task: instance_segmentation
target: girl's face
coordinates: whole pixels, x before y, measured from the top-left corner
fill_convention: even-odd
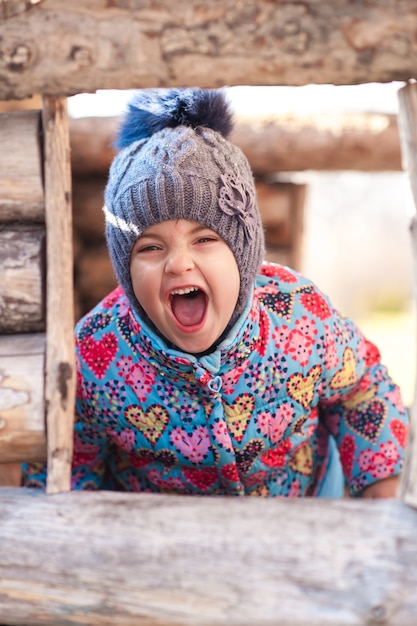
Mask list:
[[[240,275],[233,253],[225,242],[217,233],[198,223],[183,219],[166,221],[149,227],[136,242],[132,250],[130,269],[133,290],[138,301],[157,328],[169,341],[186,353],[198,353],[207,350],[220,336],[230,320],[236,305],[240,288]]]

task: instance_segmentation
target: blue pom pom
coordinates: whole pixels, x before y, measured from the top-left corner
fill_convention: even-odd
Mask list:
[[[164,128],[172,128],[183,125],[195,128],[199,126],[208,127],[219,132],[225,137],[229,134],[233,127],[232,116],[223,91],[219,90],[206,90],[195,88],[185,89],[163,89],[139,90],[129,104],[127,113],[121,124],[115,143],[116,148],[123,148],[138,140],[145,139]]]

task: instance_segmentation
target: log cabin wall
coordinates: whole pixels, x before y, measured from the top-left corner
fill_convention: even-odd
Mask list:
[[[0,484],[15,484],[19,479],[18,462],[24,460],[33,461],[46,460],[44,380],[46,331],[45,302],[45,281],[46,277],[45,250],[46,235],[41,132],[41,112],[37,110],[4,112],[0,114],[0,133],[2,148],[0,152],[0,461],[8,465],[1,467]]]
[[[18,486],[20,480],[19,463],[49,460],[47,490],[53,492],[68,489],[72,449],[72,433],[75,378],[73,339],[73,269],[69,141],[66,106],[66,98],[45,97],[15,105],[18,111],[7,105],[0,115],[0,134],[2,149],[0,153],[0,485]],[[26,109],[33,106],[41,103],[41,109]]]

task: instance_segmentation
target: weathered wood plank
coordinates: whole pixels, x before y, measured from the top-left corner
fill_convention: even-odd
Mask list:
[[[216,0],[203,4],[198,0],[161,0],[157,3],[147,0],[71,0],[49,0],[37,4],[29,11],[14,15],[0,23],[0,99],[24,98],[34,93],[64,95],[100,89],[184,85],[214,86],[243,84],[264,85],[297,85],[313,83],[348,84],[407,80],[414,77],[417,58],[415,0],[385,0],[371,5],[345,0],[314,0],[278,2],[243,0]]]
[[[383,114],[330,113],[313,115],[279,114],[272,117],[252,119],[237,117],[230,139],[241,148],[248,158],[255,174],[260,176],[280,172],[309,170],[326,171],[348,170],[357,171],[398,171],[402,170],[400,143],[396,116]],[[71,151],[72,172],[77,177],[96,175],[106,176],[111,162],[116,152],[112,146],[121,118],[115,117],[90,117],[69,120]]]
[[[399,126],[404,168],[408,172],[409,180],[415,207],[417,212],[417,84],[410,84],[399,91]],[[409,438],[407,446],[406,462],[401,485],[401,496],[403,501],[417,508],[417,395],[415,391],[413,405],[410,410],[411,420]],[[414,297],[417,293],[417,216],[414,215],[411,226],[411,238],[413,253],[414,283]],[[414,387],[417,391],[417,379]]]
[[[43,298],[44,294],[44,277],[45,261],[44,257],[45,229],[40,226],[30,226],[10,225],[0,230],[0,333],[35,332],[45,330],[45,322]]]
[[[46,416],[48,437],[48,472],[47,489],[49,493],[54,493],[69,490],[70,483],[73,437],[73,420],[75,393],[75,362],[73,333],[74,317],[72,234],[71,203],[71,181],[68,128],[65,98],[47,97],[43,99],[42,115],[44,136],[45,183],[45,204],[47,236],[47,289],[46,296],[47,338],[45,395],[47,412]]]
[[[0,336],[0,463],[27,462],[46,461],[46,451],[44,388],[45,338],[44,334],[22,334],[19,335]]]
[[[323,171],[334,171],[343,170],[376,172],[402,170],[399,138],[396,115],[357,113],[330,113],[310,115],[281,114],[269,119],[239,119],[231,135],[231,140],[240,146],[249,159],[253,171],[257,174],[265,174],[277,172],[310,170]]]
[[[42,159],[40,145],[40,111],[15,111],[17,112],[0,113],[0,222],[17,220],[32,221],[44,221],[44,202],[42,178]]]
[[[326,500],[311,499],[213,498],[133,494],[72,492],[51,497],[21,489],[1,489],[0,494],[0,591],[1,617],[4,624],[114,626],[326,626],[353,626],[382,623],[387,626],[410,626],[417,623],[417,512],[396,501]]]

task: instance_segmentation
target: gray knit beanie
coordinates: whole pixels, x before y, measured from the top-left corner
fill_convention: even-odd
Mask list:
[[[105,192],[105,214],[107,243],[117,278],[134,309],[142,315],[143,311],[134,294],[130,276],[130,258],[132,249],[136,241],[146,228],[163,221],[183,218],[203,224],[221,236],[233,252],[240,272],[240,293],[232,321],[233,323],[246,305],[251,288],[264,257],[264,236],[256,199],[254,180],[248,161],[240,149],[225,138],[232,128],[231,114],[223,91],[195,89],[159,89],[137,91],[122,124],[115,145],[121,149],[112,163]]]

